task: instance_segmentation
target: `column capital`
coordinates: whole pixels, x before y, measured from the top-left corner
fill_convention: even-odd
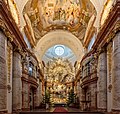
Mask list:
[[[120,21],[117,21],[110,34],[108,35],[107,42],[108,43],[111,41],[120,30]]]
[[[0,14],[0,29],[2,29],[2,31],[3,31],[5,35],[11,43],[12,42],[13,42],[14,35],[12,35],[12,34],[7,27],[5,22],[2,18]]]
[[[17,52],[18,53],[22,56],[24,57],[25,53],[22,48],[21,49],[19,45],[18,47],[14,47],[14,48],[13,52]]]
[[[106,52],[106,48],[104,47],[100,47],[102,48],[99,48],[97,52],[98,56],[101,54]]]

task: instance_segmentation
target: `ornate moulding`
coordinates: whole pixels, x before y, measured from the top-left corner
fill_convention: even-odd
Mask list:
[[[106,43],[107,45],[114,37],[119,30],[120,32],[120,19],[119,21],[120,15],[119,16],[120,12],[120,1],[116,1],[116,3],[110,12],[107,19],[106,20],[104,24],[100,30],[100,31],[97,36],[96,40],[93,46],[91,47],[95,50],[99,50],[99,49],[104,47]]]
[[[74,35],[78,37],[78,39],[82,42],[84,37],[87,26],[91,16],[94,14],[96,15],[96,12],[94,7],[92,3],[88,0],[82,0],[78,1],[72,0],[51,0],[52,1],[46,0],[43,1],[41,0],[34,2],[34,0],[29,0],[25,6],[23,11],[23,15],[26,21],[25,15],[27,15],[29,21],[32,27],[32,32],[34,32],[32,38],[31,43],[34,47],[36,42],[37,43],[39,39],[45,35],[49,32],[59,29],[61,30],[65,30],[70,32]],[[36,41],[34,44],[34,39],[34,37]],[[31,26],[27,27],[28,28]]]
[[[22,48],[23,46],[23,48],[27,48],[27,46],[20,31],[13,18],[8,8],[8,4],[5,4],[7,3],[3,0],[0,0],[0,27],[5,34],[15,46]]]
[[[6,24],[3,20],[0,14],[0,29],[2,29],[2,30],[8,39],[12,42],[14,37],[11,32],[12,31],[9,31],[7,26],[6,25]]]
[[[21,77],[22,81],[29,83],[30,83],[30,85],[35,87],[36,89],[38,86],[37,80],[33,77],[29,77],[28,79],[25,77]]]
[[[11,43],[8,42],[7,49],[7,73],[8,77],[7,75],[8,79],[8,83],[10,83],[11,79],[10,80],[11,74],[12,70],[11,72],[12,64],[12,47]]]
[[[114,0],[107,0],[106,5],[105,3],[104,8],[102,12],[100,22],[100,26],[102,26],[105,22],[108,17],[109,14],[112,8],[112,6],[114,2]]]
[[[9,7],[11,14],[17,25],[20,26],[20,20],[19,15],[16,4],[14,0],[7,0],[7,3]]]
[[[83,78],[83,81],[80,86],[83,88],[86,88],[84,87],[91,85],[89,84],[97,83],[98,77],[96,75],[95,77],[91,79],[88,77],[87,76],[84,80]]]

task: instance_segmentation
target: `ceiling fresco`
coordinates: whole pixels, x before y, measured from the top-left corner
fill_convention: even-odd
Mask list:
[[[25,6],[23,11],[23,15],[25,19],[26,23],[30,23],[26,26],[29,28],[30,32],[33,37],[34,38],[39,40],[39,39],[50,31],[52,30],[61,29],[66,30],[71,32],[76,36],[82,36],[80,37],[81,39],[84,37],[85,33],[90,17],[94,14],[95,14],[95,9],[90,0],[29,0]],[[32,31],[31,29],[32,26]]]

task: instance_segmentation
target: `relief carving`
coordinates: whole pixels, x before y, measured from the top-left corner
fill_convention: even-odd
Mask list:
[[[9,30],[7,26],[6,25],[6,24],[2,18],[0,14],[0,29],[2,29],[2,30],[6,36],[10,41],[11,42],[12,42],[14,37],[10,31]]]
[[[11,47],[7,46],[7,64],[8,70],[7,68],[8,78],[8,82],[10,83],[11,70],[12,64],[12,59],[11,61],[12,57],[12,51]]]
[[[107,57],[108,61],[108,73],[109,79],[109,83],[111,83],[112,77],[112,43],[110,43],[107,48],[107,53],[108,59]]]
[[[107,43],[111,41],[111,39],[113,39],[118,31],[120,31],[120,21],[118,21],[115,25],[113,29],[109,35],[107,39]]]

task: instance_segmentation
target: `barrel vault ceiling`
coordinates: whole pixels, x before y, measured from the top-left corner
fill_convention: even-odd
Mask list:
[[[42,57],[49,48],[55,45],[60,44],[64,45],[70,48],[74,53],[79,60],[81,59],[85,52],[86,45],[88,44],[87,38],[88,34],[99,29],[99,28],[101,13],[103,9],[104,5],[108,0],[21,0],[23,1],[17,0],[8,0],[10,1],[14,1],[16,4],[18,10],[19,18],[19,25],[22,32],[27,36],[34,51],[37,56],[41,59]],[[87,44],[85,44],[85,41],[87,41]]]

